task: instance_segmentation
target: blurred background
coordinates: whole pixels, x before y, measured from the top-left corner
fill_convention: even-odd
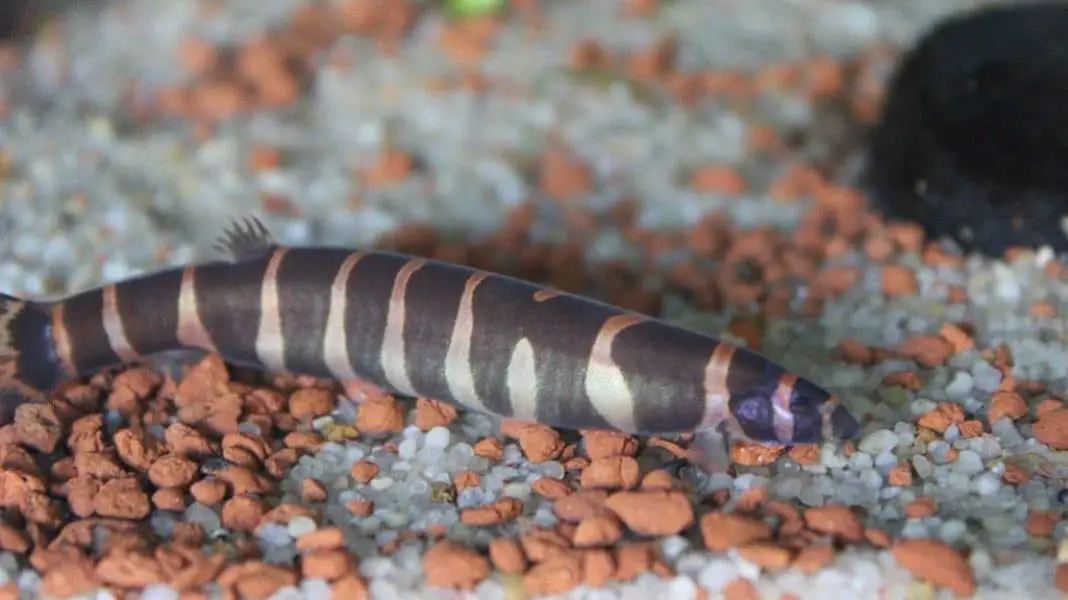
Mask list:
[[[0,282],[17,291],[54,295],[160,264],[176,264],[200,255],[229,218],[260,213],[283,241],[389,246],[476,263],[656,312],[665,290],[705,307],[739,306],[810,312],[842,283],[835,272],[801,296],[793,285],[818,273],[836,247],[868,244],[862,198],[847,188],[855,178],[863,129],[877,115],[882,85],[900,48],[941,15],[981,3],[968,1],[709,0],[536,1],[470,0],[210,0],[168,3],[131,0],[64,2],[4,2],[0,103],[6,191],[0,209]],[[887,230],[872,230],[873,245],[887,244]]]

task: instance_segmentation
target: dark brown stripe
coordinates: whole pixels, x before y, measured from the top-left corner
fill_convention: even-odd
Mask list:
[[[261,309],[261,289],[270,254],[259,259],[237,264],[215,262],[197,267],[195,274],[195,294],[199,316],[219,353],[229,361],[242,366],[260,366],[256,345]]]
[[[309,374],[320,377],[332,377],[324,359],[324,345],[332,282],[348,255],[348,251],[329,249],[291,249],[281,261],[277,274],[277,288],[282,335],[285,340],[284,362],[287,370]]]
[[[407,356],[407,371],[409,379],[416,390],[422,395],[437,399],[449,399],[450,392],[445,373],[445,361],[460,303],[470,271],[456,266],[438,262],[427,262],[423,267],[415,271],[409,280],[405,297],[406,317],[403,334]]]
[[[524,337],[528,338],[534,350],[538,386],[537,419],[545,424],[573,428],[613,429],[595,410],[585,391],[586,365],[596,339],[606,318],[623,313],[618,309],[565,294],[557,295],[539,302],[534,298],[539,288],[529,283],[499,276],[491,276],[476,289],[474,301],[475,322],[472,349],[472,359],[476,388],[490,410],[504,416],[512,415],[507,388],[507,367],[515,347]]]
[[[408,263],[408,258],[399,254],[380,252],[368,254],[357,262],[351,273],[347,288],[347,302],[345,320],[345,329],[348,336],[348,352],[352,365],[353,371],[365,379],[380,386],[388,386],[381,364],[381,353],[394,279],[401,268]]]
[[[727,380],[727,385],[731,395],[730,404],[731,411],[738,421],[745,435],[754,441],[774,443],[778,442],[774,426],[774,412],[771,398],[784,372],[783,368],[769,361],[760,355],[744,348],[738,348],[734,354]]]
[[[122,361],[111,346],[103,321],[103,310],[104,306],[102,289],[96,289],[74,295],[63,302],[63,323],[69,337],[70,343],[71,360],[78,372],[86,372],[117,364]]]
[[[635,401],[635,425],[641,433],[662,433],[691,431],[701,423],[705,408],[705,371],[709,357],[716,345],[715,340],[656,321],[647,321],[623,330],[617,337],[612,349],[612,358],[621,368]]]
[[[133,349],[141,355],[146,355],[174,348],[177,344],[178,314],[178,300],[181,287],[182,269],[171,269],[147,276],[132,279],[122,282],[115,287],[116,305],[126,337]]]

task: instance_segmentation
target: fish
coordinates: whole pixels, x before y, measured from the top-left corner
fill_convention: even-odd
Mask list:
[[[694,434],[689,459],[707,473],[727,470],[730,439],[787,445],[840,441],[857,435],[858,422],[836,396],[754,351],[634,311],[501,274],[419,256],[389,251],[278,244],[259,219],[245,216],[225,229],[215,245],[224,258],[164,269],[49,300],[0,295],[0,389],[23,401],[45,401],[64,382],[163,353],[193,350],[219,355],[228,364],[267,372],[304,375],[347,383],[366,382],[399,396],[430,398],[464,409],[562,429],[601,429],[641,435]]]

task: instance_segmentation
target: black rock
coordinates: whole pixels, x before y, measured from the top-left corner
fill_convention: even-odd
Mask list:
[[[1068,3],[1050,2],[992,7],[950,16],[927,31],[901,59],[888,85],[882,115],[869,134],[862,184],[872,198],[872,206],[891,221],[910,221],[922,226],[930,239],[952,238],[963,250],[998,256],[1010,247],[1050,246],[1059,253],[1068,249]]]

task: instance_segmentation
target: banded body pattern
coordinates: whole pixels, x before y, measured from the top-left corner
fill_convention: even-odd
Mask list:
[[[526,281],[443,262],[390,252],[360,252],[337,248],[295,248],[275,245],[261,228],[231,229],[226,245],[234,260],[163,271],[78,294],[50,305],[51,318],[37,337],[49,337],[62,373],[71,377],[168,349],[195,348],[218,353],[233,364],[346,380],[362,379],[403,395],[430,397],[478,411],[565,428],[614,429],[634,433],[694,432],[726,425],[731,434],[762,442],[806,443],[853,437],[857,423],[832,395],[756,353],[671,324],[590,299],[541,287]]]

